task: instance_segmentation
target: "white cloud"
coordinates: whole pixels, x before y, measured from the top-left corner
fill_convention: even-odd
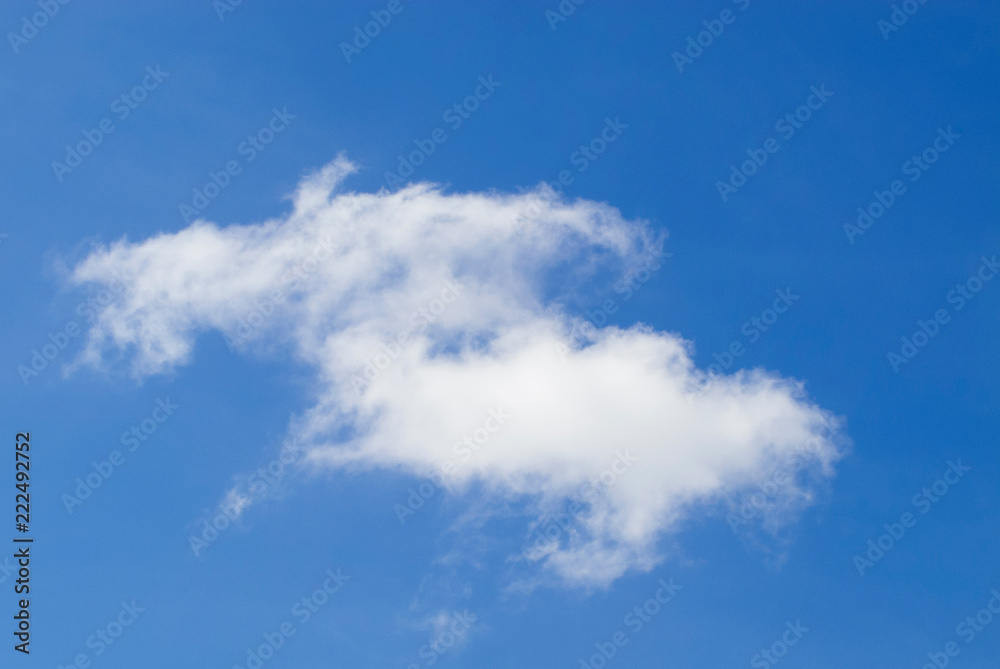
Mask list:
[[[806,454],[822,474],[829,474],[838,451],[823,424],[833,419],[806,399],[799,384],[760,371],[717,377],[693,367],[687,341],[640,325],[628,329],[602,328],[584,343],[569,336],[576,321],[559,307],[559,297],[578,300],[595,278],[637,265],[660,241],[643,221],[626,221],[615,208],[589,201],[567,202],[543,191],[517,195],[494,193],[450,194],[426,183],[374,194],[337,191],[354,166],[342,157],[299,185],[289,215],[254,225],[220,227],[201,220],[184,230],[133,243],[124,240],[94,250],[72,273],[74,283],[110,284],[119,272],[131,277],[130,287],[102,310],[91,331],[81,361],[103,367],[110,351],[125,351],[135,377],[161,373],[188,362],[198,333],[212,329],[230,333],[253,330],[251,339],[286,350],[317,370],[316,403],[291,423],[289,439],[312,466],[342,468],[392,467],[427,476],[449,459],[457,464],[445,481],[454,492],[480,482],[489,495],[527,500],[542,513],[566,499],[581,497],[581,487],[613,465],[619,450],[636,460],[617,483],[587,497],[579,521],[537,559],[569,582],[603,585],[632,568],[647,569],[657,561],[656,541],[696,505],[714,502],[766,477],[793,455]],[[510,416],[467,460],[458,439],[497,422],[487,422],[492,408]],[[794,483],[781,494],[808,500]]]

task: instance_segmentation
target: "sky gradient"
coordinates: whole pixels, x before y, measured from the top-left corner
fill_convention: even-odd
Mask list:
[[[71,666],[81,654],[93,667],[248,666],[248,649],[280,645],[264,667],[586,666],[921,667],[951,647],[953,667],[992,668],[1000,661],[1000,626],[984,622],[998,595],[997,330],[1000,320],[997,94],[1000,8],[990,2],[912,3],[886,3],[527,3],[169,3],[65,3],[35,31],[25,27],[40,4],[9,2],[0,12],[7,39],[0,121],[5,150],[0,248],[5,328],[0,389],[4,434],[31,431],[34,547],[31,657],[4,648],[2,666]],[[567,511],[571,488],[597,460],[623,477],[602,499],[629,525],[575,519],[556,541],[589,532],[617,550],[614,568],[568,579],[602,552],[573,554],[583,562],[516,560],[545,516]],[[437,335],[401,350],[414,384],[373,383],[392,421],[343,420],[353,369],[330,361],[364,361],[451,296],[444,281],[466,277]],[[581,374],[521,411],[522,427],[475,442],[498,406],[468,390],[484,377],[520,390],[564,370],[552,337]],[[715,375],[734,404],[655,404],[679,378],[628,366],[646,354]],[[443,489],[430,478],[443,448],[469,434],[480,452]],[[355,224],[341,230],[357,265],[323,259],[324,215]],[[0,611],[15,607],[9,563],[0,562]],[[494,368],[483,327],[514,352]],[[470,406],[446,443],[434,438],[466,400]],[[272,298],[275,289],[290,297],[272,317],[252,301]],[[755,373],[782,381],[763,404]],[[544,363],[525,342],[539,341],[554,352]],[[719,458],[680,468],[719,443]],[[546,451],[568,434],[579,448]],[[620,430],[595,421],[628,415]],[[637,447],[635,469],[617,454]],[[356,32],[382,20],[367,42]]]

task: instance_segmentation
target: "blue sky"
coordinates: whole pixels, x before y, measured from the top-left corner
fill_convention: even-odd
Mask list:
[[[248,651],[293,632],[263,667],[922,666],[951,647],[954,667],[994,667],[1000,658],[1000,623],[986,624],[997,572],[998,8],[986,1],[903,3],[913,14],[896,14],[891,3],[243,3],[223,12],[210,2],[68,3],[27,39],[7,38],[0,111],[5,157],[0,254],[5,287],[2,422],[12,448],[15,432],[31,431],[33,530],[31,658],[5,647],[4,666],[247,666]],[[612,382],[587,368],[600,354],[627,361],[653,338],[664,346],[684,338],[692,364],[803,382],[804,397],[779,393],[785,417],[731,443],[782,443],[791,424],[816,434],[818,407],[839,425],[812,466],[790,485],[764,455],[736,477],[742,483],[651,509],[624,499],[629,485],[651,493],[687,489],[646,457],[671,449],[695,456],[709,447],[694,437],[736,413],[653,420],[642,373],[614,377],[636,394],[585,446],[611,463],[617,449],[640,445],[633,483],[612,487],[610,509],[648,520],[641,549],[608,578],[568,579],[554,559],[512,562],[550,505],[570,501],[550,463],[518,451],[533,434],[501,430],[462,471],[460,485],[435,490],[404,524],[396,507],[424,482],[434,458],[402,399],[390,399],[398,423],[345,423],[326,357],[343,350],[309,348],[349,311],[357,331],[381,331],[385,304],[396,304],[402,317],[432,304],[444,284],[392,293],[393,273],[317,260],[326,281],[295,297],[235,350],[214,318],[232,300],[207,292],[230,262],[248,285],[278,262],[266,254],[302,232],[291,212],[303,206],[303,178],[344,155],[317,220],[355,201],[335,193],[377,194],[405,155],[434,148],[407,180],[445,185],[406,201],[396,185],[365,201],[377,214],[356,215],[402,256],[390,228],[426,209],[456,222],[465,249],[491,249],[488,272],[456,263],[471,289],[446,308],[446,319],[488,312],[495,321],[601,325],[631,333],[614,343],[567,339],[582,390],[544,399],[545,430],[569,434],[591,390]],[[564,199],[542,199],[543,214],[580,223],[583,237],[539,237],[533,246],[487,231],[541,183],[564,179]],[[210,237],[231,253],[185,244],[186,204],[218,227],[273,223],[281,229],[255,247],[234,227],[232,237]],[[490,373],[518,387],[521,362],[455,364],[442,393]],[[0,12],[5,35],[41,9],[36,2],[8,2]],[[82,504],[67,509],[66,497],[98,467],[113,472]],[[375,16],[392,17],[358,54],[340,46]],[[422,361],[481,350],[460,337],[440,337]],[[726,521],[760,486],[779,481],[746,524]],[[112,259],[140,268],[136,283],[116,293]],[[66,148],[111,130],[71,172]],[[151,341],[192,347],[157,361],[138,352]],[[602,229],[663,253],[600,246]],[[454,438],[487,424],[489,404],[453,429]],[[124,603],[144,609],[108,644]],[[225,499],[247,499],[237,521],[217,520]],[[66,341],[36,375],[33,352]],[[733,396],[753,396],[752,376],[732,377]],[[206,520],[228,526],[195,551]],[[611,548],[632,547],[617,527],[603,529]],[[174,281],[194,288],[191,300],[156,287]],[[556,540],[596,531],[591,515]],[[637,606],[657,610],[641,626],[628,617]],[[858,207],[881,213],[862,234]],[[199,206],[213,173],[226,184]],[[4,567],[4,611],[16,606]],[[421,367],[417,345],[413,379],[441,367]],[[293,436],[311,440],[303,452],[289,451]]]

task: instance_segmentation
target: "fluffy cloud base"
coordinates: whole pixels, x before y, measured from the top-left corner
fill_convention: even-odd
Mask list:
[[[543,189],[517,195],[493,193],[452,194],[423,183],[394,192],[349,193],[339,187],[355,166],[342,157],[300,183],[287,216],[254,225],[217,226],[202,220],[179,232],[97,248],[72,270],[74,283],[111,285],[117,276],[128,276],[129,287],[102,310],[91,329],[81,362],[103,367],[110,352],[124,353],[135,377],[165,372],[188,362],[199,332],[221,330],[234,347],[249,349],[264,342],[315,368],[316,402],[293,421],[287,441],[311,467],[397,468],[423,477],[445,469],[444,485],[459,493],[474,484],[487,494],[528,500],[543,515],[569,500],[580,505],[575,522],[530,557],[572,583],[605,584],[631,569],[647,569],[657,562],[656,541],[697,504],[712,504],[771,476],[796,457],[825,476],[838,456],[832,417],[806,400],[800,384],[763,372],[714,375],[695,368],[684,339],[640,325],[578,332],[580,323],[559,305],[582,296],[595,278],[620,274],[644,262],[662,243],[643,221],[626,221],[615,208],[588,201],[568,202]],[[776,493],[787,500],[809,499],[797,478]]]

